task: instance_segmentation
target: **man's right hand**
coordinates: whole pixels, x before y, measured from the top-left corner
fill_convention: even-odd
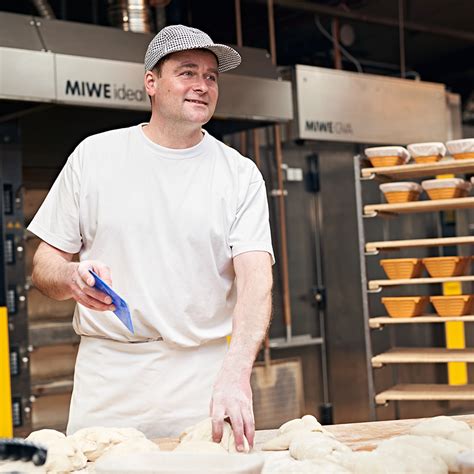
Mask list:
[[[95,260],[86,260],[78,263],[72,262],[68,263],[67,279],[69,288],[72,294],[72,298],[79,303],[88,308],[93,310],[100,311],[115,310],[110,296],[94,288],[95,281],[93,276],[88,270],[92,270],[105,281],[108,285],[112,284],[110,269],[102,262]]]

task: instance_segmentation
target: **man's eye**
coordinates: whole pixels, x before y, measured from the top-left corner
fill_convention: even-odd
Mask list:
[[[185,71],[180,75],[188,76],[192,76],[193,74],[193,72],[191,71]]]
[[[217,81],[217,77],[213,75],[209,75],[208,77],[207,75],[207,79],[208,79],[215,82]]]

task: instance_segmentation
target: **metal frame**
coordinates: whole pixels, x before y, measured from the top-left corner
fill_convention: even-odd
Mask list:
[[[367,379],[369,398],[369,408],[370,418],[372,421],[377,419],[375,396],[375,388],[373,370],[371,363],[371,359],[373,354],[372,349],[371,330],[369,324],[369,319],[370,315],[369,310],[367,273],[365,257],[366,257],[365,248],[365,237],[362,195],[360,164],[360,155],[355,155],[354,160],[355,190],[355,196],[357,211],[357,229],[361,275],[362,309],[364,321],[364,328],[365,346],[367,373]]]

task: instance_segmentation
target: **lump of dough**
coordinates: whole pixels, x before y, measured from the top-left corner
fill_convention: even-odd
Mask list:
[[[186,429],[180,436],[180,443],[186,443],[190,441],[204,441],[213,442],[212,435],[212,422],[211,418],[206,418],[206,419]],[[226,421],[224,421],[222,440],[219,444],[228,452],[236,453],[235,439],[231,425]],[[243,452],[247,453],[251,450],[248,441],[244,435],[244,448]]]
[[[119,456],[130,454],[141,453],[147,453],[161,450],[158,445],[148,439],[138,438],[133,438],[114,445],[105,451],[105,452],[100,458],[101,460],[107,458],[115,458]]]
[[[393,457],[383,456],[375,452],[359,451],[355,452],[347,453],[339,456],[339,463],[349,470],[354,474],[386,474],[392,472],[399,472],[397,462]]]
[[[198,453],[207,453],[228,454],[228,452],[221,444],[213,442],[205,441],[189,441],[187,442],[181,443],[172,451],[175,452]]]
[[[323,427],[317,420],[314,416],[310,415],[306,415],[299,419],[294,419],[287,422],[280,426],[278,430],[278,435],[282,435],[288,432],[296,430],[319,431],[324,431]]]
[[[308,460],[306,459],[321,460],[326,458],[337,452],[351,452],[350,448],[337,440],[322,433],[316,432],[311,432],[309,433],[304,433],[292,440],[289,447],[289,450],[292,457],[299,460]]]
[[[375,453],[383,457],[394,458],[398,464],[397,470],[393,472],[420,474],[428,473],[433,474],[448,474],[448,467],[441,455],[430,450],[421,442],[410,442],[406,439],[399,439],[404,437],[400,436],[384,441],[376,448]]]
[[[281,452],[264,452],[265,462],[262,474],[267,474],[280,473],[278,474],[306,473],[343,474],[350,474],[351,471],[336,463],[331,460],[314,461],[310,460],[300,461],[293,459],[287,451]]]
[[[287,450],[292,440],[296,437],[303,433],[318,432],[322,432],[332,437],[334,436],[325,430],[313,415],[306,415],[299,419],[294,419],[287,422],[280,426],[276,437],[268,441],[262,446],[262,450],[267,451],[274,451]]]
[[[467,423],[453,419],[447,416],[438,416],[429,419],[425,419],[410,429],[409,433],[414,435],[429,436],[438,436],[446,439],[451,434],[455,432],[465,431],[469,431],[470,427]]]
[[[98,427],[82,428],[67,439],[74,439],[82,451],[89,461],[94,461],[104,454],[107,450],[115,445],[131,439],[138,439],[142,440],[146,439],[145,435],[141,432],[133,428],[118,428]]]
[[[405,446],[418,448],[426,454],[430,454],[434,457],[440,457],[447,465],[450,472],[459,472],[459,467],[456,458],[459,453],[465,450],[463,446],[449,440],[438,437],[407,435],[403,435],[394,437],[381,443],[377,449],[379,451],[392,450],[393,445],[399,447],[401,452]]]
[[[29,436],[25,439],[34,443],[49,443],[55,440],[62,439],[66,439],[66,436],[62,433],[58,431],[51,429],[42,429],[35,431],[31,432]]]
[[[471,450],[474,450],[474,430],[470,429],[471,430],[464,430],[457,432],[451,433],[447,439],[454,442],[459,444]]]
[[[47,456],[46,463],[40,467],[42,471],[47,473],[68,472],[81,469],[86,465],[87,461],[80,448],[75,441],[69,439],[63,434],[58,431],[47,429],[32,432],[25,440],[47,447]]]

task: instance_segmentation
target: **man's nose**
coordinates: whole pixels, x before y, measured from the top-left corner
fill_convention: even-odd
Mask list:
[[[204,93],[208,91],[209,88],[204,77],[197,75],[195,77],[195,81],[193,85],[193,89],[196,91]]]

